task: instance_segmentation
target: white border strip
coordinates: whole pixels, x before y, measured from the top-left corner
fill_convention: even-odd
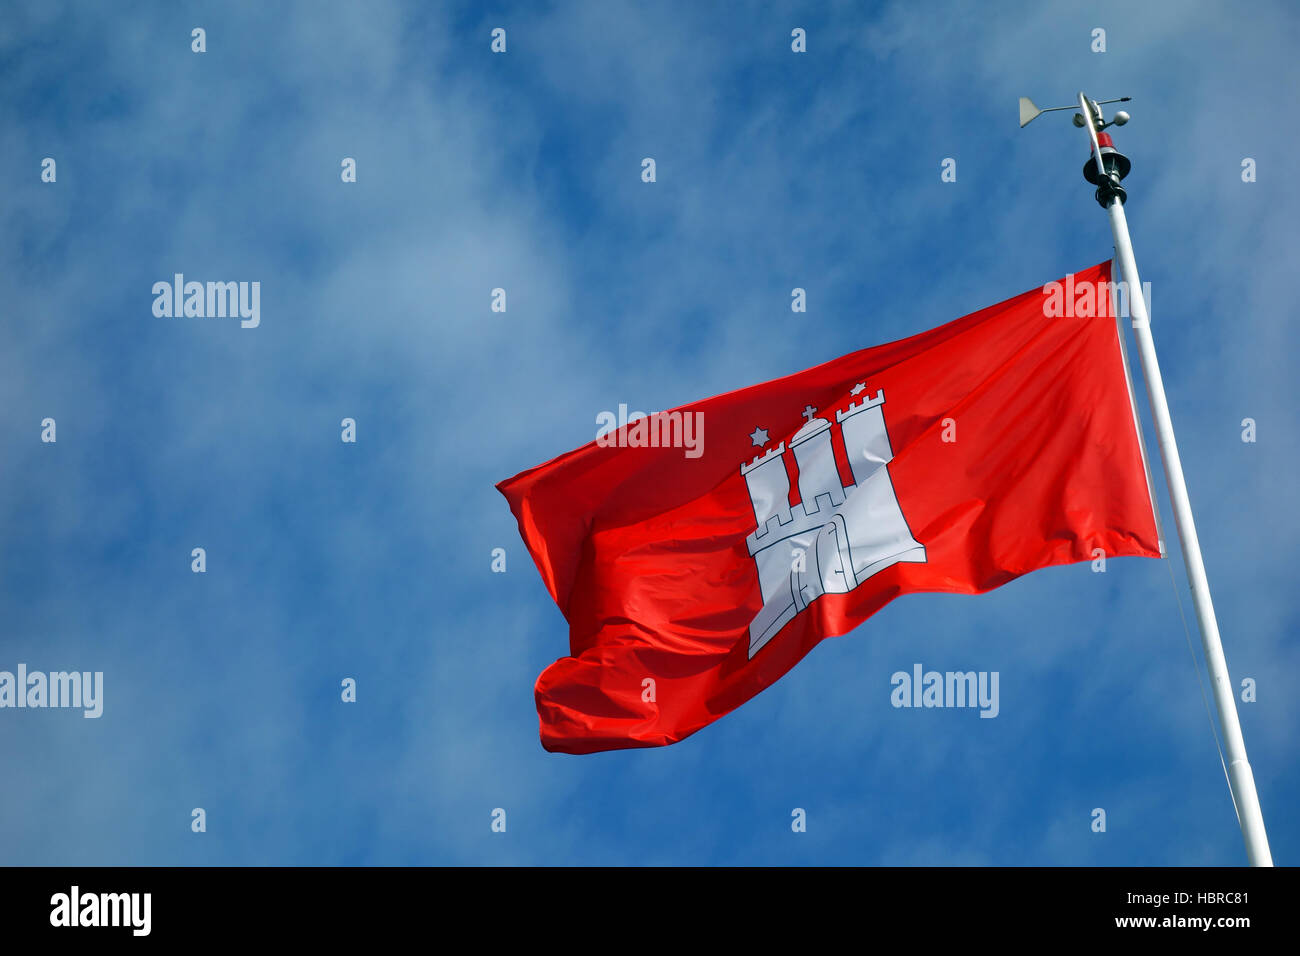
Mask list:
[[[1158,541],[1161,557],[1167,557],[1164,533],[1145,441],[1135,397],[1134,387],[1117,297],[1117,286],[1115,278],[1117,264],[1113,256],[1110,269],[1109,292],[1112,310],[1115,319],[1117,335],[1133,417],[1135,431],[1137,436],[1152,508],[1158,535]],[[1129,289],[1128,296],[1143,295],[1142,289],[1135,290]]]

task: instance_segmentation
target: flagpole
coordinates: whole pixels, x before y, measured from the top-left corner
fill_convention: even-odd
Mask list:
[[[1253,774],[1249,764],[1207,578],[1151,330],[1149,316],[1135,260],[1124,208],[1126,193],[1120,182],[1129,170],[1129,161],[1115,150],[1109,136],[1101,132],[1104,127],[1099,106],[1079,92],[1079,105],[1087,126],[1093,154],[1084,176],[1097,186],[1096,198],[1109,214],[1120,271],[1127,288],[1127,299],[1181,548],[1226,751],[1229,784],[1251,866],[1273,866]],[[1118,114],[1119,126],[1128,120],[1126,114]]]

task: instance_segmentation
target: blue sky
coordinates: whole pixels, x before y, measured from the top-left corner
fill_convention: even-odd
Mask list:
[[[0,710],[0,862],[23,864],[1244,864],[1245,856],[1164,562],[1132,558],[1040,571],[985,596],[916,595],[896,601],[851,634],[824,642],[782,681],[714,725],[673,747],[571,758],[540,749],[532,689],[538,672],[567,651],[567,629],[530,561],[494,483],[593,438],[599,410],[669,408],[932,327],[1109,257],[1110,228],[1081,176],[1086,137],[1059,114],[1017,129],[1016,97],[1063,106],[1077,93],[1134,97],[1116,143],[1134,160],[1127,208],[1232,676],[1259,682],[1240,714],[1276,861],[1300,855],[1297,548],[1294,264],[1300,256],[1291,113],[1300,18],[1283,3],[1049,4],[639,4],[91,3],[12,3],[0,41],[0,609],[0,669],[104,671],[104,713]],[[919,662],[932,669],[999,671],[1001,714],[891,708],[889,675]],[[194,279],[260,281],[262,323],[154,317],[151,286],[179,271]],[[807,289],[808,313],[789,311],[793,287]],[[492,28],[507,29],[507,53],[489,52]],[[343,417],[357,420],[357,444],[338,440]],[[207,549],[207,573],[190,572],[191,548]],[[340,182],[342,158],[357,159],[358,182]],[[339,701],[342,678],[358,681],[358,702]],[[808,31],[808,53],[790,52],[793,28]],[[1092,808],[1107,809],[1107,833],[1090,831]],[[508,573],[490,573],[495,547],[507,549]],[[43,418],[57,420],[57,444],[40,442]],[[207,53],[190,52],[192,28],[206,29]],[[42,158],[57,160],[57,183],[41,183]],[[207,833],[190,832],[192,808],[206,809]],[[489,310],[494,287],[507,289],[507,313]],[[1257,160],[1258,182],[1241,182],[1242,158]],[[957,159],[957,182],[940,182],[943,158]],[[640,181],[645,156],[656,158],[657,183]],[[1093,28],[1106,29],[1107,52],[1090,52]],[[790,831],[794,807],[807,811],[807,833]],[[1257,442],[1240,441],[1244,417],[1257,420]],[[496,807],[507,810],[506,833],[489,829]]]

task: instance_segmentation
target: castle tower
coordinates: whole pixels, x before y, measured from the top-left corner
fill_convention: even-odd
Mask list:
[[[805,514],[815,514],[822,506],[817,499],[823,496],[829,497],[831,507],[838,507],[844,503],[844,488],[837,469],[831,442],[831,424],[823,418],[810,417],[809,421],[791,438],[790,444],[795,456],[799,471],[799,490]]]
[[[836,418],[840,422],[845,448],[855,483],[860,486],[875,472],[889,463],[893,457],[883,416],[884,390],[878,390],[875,397],[850,404],[848,408],[837,413]]]
[[[842,511],[850,545],[852,570],[857,580],[863,580],[883,568],[899,562],[925,562],[925,549],[912,535],[899,505],[888,468],[893,456],[883,414],[884,390],[878,390],[875,397],[856,402],[837,414],[856,487],[850,493],[850,505]]]
[[[781,442],[749,463],[741,466],[741,474],[745,477],[757,523],[756,537],[763,537],[772,518],[776,518],[779,524],[789,524],[791,517],[789,505],[789,479],[783,458],[786,446]]]

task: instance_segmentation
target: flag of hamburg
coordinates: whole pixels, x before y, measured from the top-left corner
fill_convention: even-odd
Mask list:
[[[729,712],[781,677],[823,638],[845,634],[898,595],[916,592],[982,593],[1035,569],[1092,559],[1095,553],[1160,557],[1160,544],[1120,335],[1108,289],[1110,262],[1061,280],[1054,298],[1042,287],[905,340],[862,350],[808,370],[661,413],[499,483],[544,581],[569,624],[569,654],[544,670],[534,688],[544,748],[576,754],[675,743]],[[695,451],[632,438],[632,430],[672,436],[688,414],[703,425]]]

